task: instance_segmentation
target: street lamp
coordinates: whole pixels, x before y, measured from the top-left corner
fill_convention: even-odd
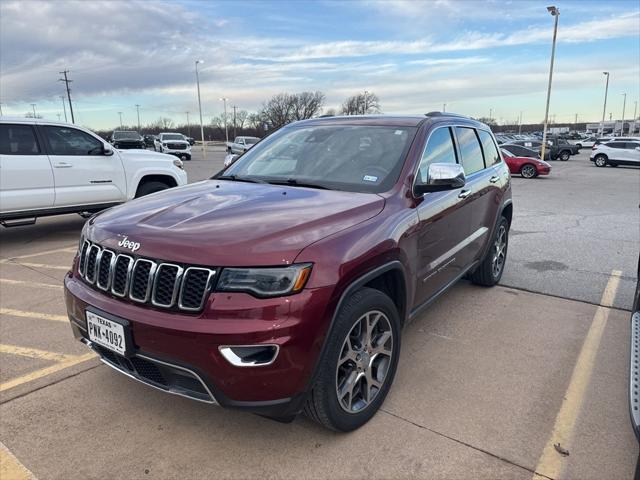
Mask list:
[[[544,160],[545,156],[547,131],[548,117],[552,80],[553,70],[555,53],[555,49],[557,33],[558,19],[560,14],[559,10],[554,6],[550,6],[546,8],[550,14],[554,17],[554,26],[551,57],[546,104],[543,132],[543,137],[541,149],[541,159]]]
[[[604,126],[606,110],[606,106],[608,90],[609,78],[610,75],[608,71],[607,72],[603,72],[603,73],[606,77],[606,82],[604,100],[603,112],[601,126],[601,136],[605,135],[604,134]]]
[[[622,120],[621,131],[621,135],[624,135],[624,131],[625,113],[626,101],[627,93],[622,93],[621,96],[622,94],[624,98],[623,103]]]
[[[228,144],[229,139],[228,138],[227,117],[227,102],[229,99],[225,97],[222,97],[218,99],[224,102],[224,117],[225,135],[226,141]]]
[[[118,113],[120,120],[120,126],[121,130],[123,128],[122,117],[122,112],[118,112]]]
[[[138,129],[138,133],[139,133],[141,129],[140,122],[140,116],[139,111],[140,105],[138,104],[135,105],[137,112],[137,117]]]
[[[203,121],[202,114],[201,101],[200,88],[199,79],[198,64],[205,62],[202,60],[195,60],[195,69],[197,85],[197,90],[199,110],[200,122],[201,132],[202,150],[203,158],[206,158],[206,154],[204,134]]]
[[[522,117],[523,111],[520,111],[519,118],[519,123],[518,134],[521,134],[522,126]]]

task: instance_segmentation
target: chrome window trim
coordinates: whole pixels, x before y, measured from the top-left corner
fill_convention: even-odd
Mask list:
[[[122,298],[126,297],[128,294],[132,269],[135,261],[131,256],[124,254],[118,254],[116,259],[116,263],[114,266],[114,278],[115,276],[115,266],[120,259],[120,258],[124,258],[128,259],[127,271],[126,274],[124,292],[122,293],[116,292],[114,289],[114,284],[112,281],[111,289],[111,293],[116,296]]]
[[[211,282],[212,278],[217,274],[217,270],[210,269],[202,267],[188,267],[184,272],[183,277],[183,281],[181,282],[180,289],[178,304],[179,308],[185,311],[196,312],[202,309],[211,289]],[[191,307],[187,307],[183,305],[183,292],[185,284],[188,274],[192,270],[200,270],[208,272],[205,289],[201,298],[199,306],[195,308]]]
[[[101,262],[97,262],[96,283],[95,283],[98,288],[104,291],[109,291],[110,287],[112,281],[115,263],[116,258],[117,256],[115,252],[109,249],[104,248],[101,252],[100,256],[100,260],[105,253],[110,253],[112,256],[108,268],[109,269],[107,281],[107,285],[103,287],[99,282],[100,274],[100,268]]]
[[[151,290],[153,283],[155,271],[157,267],[156,263],[150,260],[143,258],[138,258],[135,262],[133,267],[128,277],[130,280],[129,294],[129,298],[134,301],[140,303],[146,303],[149,299]],[[143,262],[146,262],[150,264],[149,276],[148,276],[146,289],[144,298],[136,298],[133,293],[135,283],[131,280],[135,278],[136,267]]]
[[[175,304],[179,292],[181,288],[180,286],[182,278],[184,272],[184,268],[178,265],[169,263],[159,263],[155,271],[155,277],[153,281],[153,284],[151,296],[151,301],[152,305],[161,307],[170,308]],[[164,267],[174,267],[178,269],[176,275],[174,282],[172,296],[170,304],[165,304],[155,301],[158,278],[159,280],[161,269]]]
[[[99,260],[101,256],[101,249],[99,245],[95,244],[91,244],[87,251],[85,262],[85,273],[84,277],[86,281],[92,285],[94,285],[96,280],[97,274],[97,267]],[[93,278],[89,278],[87,272],[88,268],[88,264],[91,253],[94,248],[97,249],[96,258],[94,264]]]

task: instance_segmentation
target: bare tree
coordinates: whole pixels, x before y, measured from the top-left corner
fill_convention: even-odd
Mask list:
[[[39,119],[43,118],[42,115],[38,114],[34,114],[33,112],[28,112],[24,115],[26,119],[27,118],[34,118]]]
[[[238,129],[242,129],[247,121],[249,115],[247,111],[245,110],[239,110],[236,112],[235,119],[235,124]]]
[[[173,120],[167,117],[159,117],[156,121],[151,124],[152,126],[162,130],[168,130],[173,128],[174,124]]]
[[[318,91],[314,92],[304,92],[296,94],[283,93],[276,95],[263,104],[263,108],[259,113],[262,122],[267,124],[272,129],[276,129],[293,121],[301,120],[311,118],[317,115],[320,111],[324,102],[326,96],[321,92]]]
[[[262,129],[263,121],[261,115],[258,113],[250,113],[247,118],[248,126],[253,129],[258,130]]]
[[[375,113],[380,113],[380,107],[379,98],[375,93],[365,92],[347,98],[342,105],[342,113],[346,115],[355,115]]]

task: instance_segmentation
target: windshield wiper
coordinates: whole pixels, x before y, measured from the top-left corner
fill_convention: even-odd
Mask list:
[[[324,185],[305,181],[300,181],[294,178],[288,178],[286,179],[272,179],[268,180],[268,184],[281,185],[287,185],[299,187],[303,187],[321,189],[330,190],[332,189]]]
[[[263,184],[267,183],[266,181],[254,178],[244,177],[240,177],[234,174],[230,174],[232,175],[224,175],[216,177],[214,177],[214,179],[219,180],[226,180],[243,182],[252,183],[258,183]]]

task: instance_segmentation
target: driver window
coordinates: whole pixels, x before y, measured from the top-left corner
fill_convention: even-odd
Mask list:
[[[427,183],[428,167],[431,163],[457,163],[456,153],[450,128],[446,127],[436,128],[430,136],[424,151],[418,171],[417,178],[423,183]]]
[[[69,155],[73,156],[88,155],[101,155],[103,146],[102,142],[84,132],[73,128],[52,126],[45,126],[44,130],[50,146],[53,155]]]

